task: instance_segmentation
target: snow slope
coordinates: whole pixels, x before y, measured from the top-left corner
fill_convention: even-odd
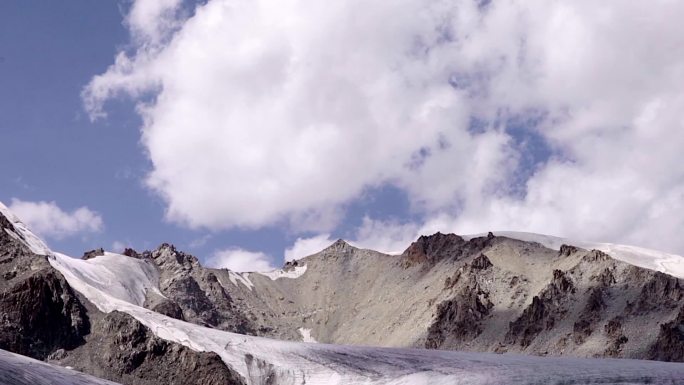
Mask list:
[[[0,385],[116,385],[116,383],[90,376],[77,371],[53,365],[2,350],[0,350]]]
[[[672,384],[684,383],[684,364],[628,360],[601,360],[566,358],[547,358],[513,355],[500,355],[428,350],[364,347],[289,342],[236,334],[208,328],[170,318],[143,308],[137,304],[138,292],[154,282],[150,279],[142,284],[132,282],[126,278],[134,276],[135,270],[143,267],[141,261],[126,257],[116,258],[97,257],[89,261],[78,261],[57,252],[51,262],[66,278],[72,287],[84,295],[101,310],[107,312],[116,310],[128,313],[150,328],[158,337],[182,344],[198,351],[213,351],[254,385],[265,384],[268,378],[275,378],[277,384],[385,384],[389,385],[410,384],[561,384],[572,378],[573,383],[584,384],[598,383],[605,384],[653,383]],[[113,262],[119,274],[113,275],[106,267]],[[116,295],[108,294],[109,287],[116,287]],[[114,282],[112,277],[120,277],[122,281]]]
[[[66,277],[69,282],[81,282],[102,292],[116,299],[139,306],[143,306],[147,291],[151,290],[161,296],[164,295],[158,290],[159,274],[156,268],[151,262],[109,252],[105,252],[105,255],[85,260],[73,258],[60,253],[53,253],[54,257],[50,259],[50,263]],[[113,308],[102,309],[105,313],[116,309]]]
[[[566,238],[540,234],[523,232],[502,231],[492,232],[497,236],[503,236],[514,239],[531,242],[536,242],[550,249],[559,250],[562,244],[572,245],[589,250],[594,249],[602,251],[614,258],[632,265],[658,271],[680,278],[684,278],[684,257],[676,255],[634,246],[605,243],[579,241]],[[464,240],[487,235],[485,234],[463,235]]]

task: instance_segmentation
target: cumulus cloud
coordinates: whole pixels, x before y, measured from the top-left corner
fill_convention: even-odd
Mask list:
[[[86,207],[81,207],[69,212],[62,209],[54,202],[37,201],[39,202],[24,201],[13,198],[9,207],[10,210],[16,215],[33,231],[42,236],[57,239],[62,239],[71,236],[97,232],[101,231],[103,227],[103,221],[100,215]]]
[[[444,232],[458,232],[459,227],[456,223],[456,219],[448,215],[436,215],[423,223],[403,222],[396,220],[388,220],[374,219],[367,216],[363,218],[361,225],[354,230],[347,242],[356,247],[374,250],[390,254],[400,254],[414,241],[420,236],[433,234],[439,231]],[[285,260],[298,259],[318,252],[331,245],[334,241],[330,234],[321,234],[308,237],[298,238],[290,247],[285,250]]]
[[[211,1],[197,9],[161,52],[141,44],[135,55],[120,53],[114,65],[85,89],[84,98],[91,113],[98,114],[103,101],[121,92],[137,96],[160,87],[155,102],[139,106],[145,120],[143,138],[154,167],[147,180],[149,186],[167,200],[167,218],[194,227],[224,228],[234,226],[258,227],[285,220],[299,228],[332,228],[340,218],[339,206],[359,195],[366,188],[421,173],[422,154],[447,152],[452,186],[463,186],[477,169],[467,165],[471,153],[480,147],[489,155],[481,159],[482,166],[501,165],[506,157],[507,136],[499,130],[472,135],[465,128],[469,117],[461,102],[467,92],[453,89],[447,81],[454,67],[444,59],[456,52],[434,26],[443,22],[442,9],[411,1],[378,3],[369,9],[364,1],[334,3],[296,2]],[[497,171],[478,178],[478,186],[501,177]],[[439,193],[441,199],[454,196],[454,190]],[[355,28],[347,28],[351,19]]]
[[[230,249],[219,250],[215,252],[207,259],[205,263],[208,267],[219,268],[223,268],[238,272],[268,271],[275,270],[270,261],[269,256],[261,252],[255,252],[237,248],[228,248]]]
[[[293,244],[284,251],[284,260],[289,261],[303,258],[316,253],[331,245],[334,241],[329,234],[321,234],[311,237],[298,238]]]
[[[467,0],[334,1],[210,0],[184,16],[175,0],[153,7],[138,0],[127,18],[135,50],[120,52],[106,72],[93,78],[82,95],[92,117],[102,116],[104,102],[121,94],[136,97],[143,120],[142,137],[153,167],[147,178],[148,186],[166,200],[168,219],[188,226],[215,229],[289,224],[298,229],[318,229],[324,238],[344,216],[344,206],[368,190],[388,183],[403,190],[421,219],[417,224],[367,219],[359,230],[359,240],[390,250],[412,231],[427,231],[441,225],[462,233],[501,229],[537,231],[591,239],[634,243],[684,252],[684,164],[680,159],[684,141],[684,92],[684,50],[684,25],[677,19],[684,11],[684,3],[671,1],[610,3],[527,1],[487,2]],[[378,236],[378,231],[393,231],[391,236]]]

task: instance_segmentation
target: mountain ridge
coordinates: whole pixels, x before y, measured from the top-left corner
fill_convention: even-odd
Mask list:
[[[0,265],[0,272],[11,276],[16,267],[40,263],[50,266],[85,307],[91,330],[82,333],[83,343],[54,350],[46,359],[122,383],[151,384],[167,375],[165,383],[183,383],[181,372],[189,373],[176,363],[162,364],[169,369],[164,374],[156,370],[167,351],[180,352],[192,362],[214,362],[220,370],[202,374],[200,364],[192,366],[204,383],[211,383],[210,376],[225,373],[219,383],[359,383],[371,380],[386,383],[446,383],[475,374],[482,362],[507,379],[505,362],[516,359],[515,353],[572,357],[627,357],[682,361],[682,284],[679,278],[622,262],[601,251],[563,244],[555,251],[540,243],[509,238],[493,233],[478,237],[443,234],[421,237],[401,255],[390,255],[352,246],[339,240],[320,252],[292,262],[279,271],[260,273],[238,273],[223,269],[203,268],[198,259],[165,243],[155,250],[140,252],[128,249],[127,256],[100,251],[79,260],[50,250],[42,256],[35,254],[37,241],[28,228],[15,225],[17,219],[0,217],[0,223],[6,230],[0,234],[0,255],[11,261]],[[558,361],[541,361],[525,356],[520,363],[532,367],[544,362],[556,372],[527,373],[528,379],[555,378],[577,364],[588,373],[585,382],[601,377],[606,384],[629,372],[634,381],[665,382],[684,377],[682,366],[658,366],[658,370],[647,361],[602,362],[612,368],[602,375],[595,371],[594,361],[563,358]],[[113,361],[89,361],[81,358],[108,352],[95,349],[94,340],[123,345],[125,355],[108,355]],[[502,356],[432,350],[412,350],[405,347],[507,353]],[[318,341],[322,344],[281,341],[239,334],[235,332],[293,341]],[[5,281],[16,285],[21,273]],[[477,377],[477,383],[499,383]],[[388,347],[364,347],[351,345],[383,345]],[[129,362],[123,357],[138,357]]]

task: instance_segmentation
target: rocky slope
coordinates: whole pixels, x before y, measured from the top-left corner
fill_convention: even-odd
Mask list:
[[[355,248],[341,240],[317,254],[287,264],[282,270],[264,273],[242,273],[202,267],[197,258],[166,244],[152,251],[138,252],[128,249],[123,256],[94,249],[79,260],[52,252],[0,205],[0,348],[76,369],[124,384],[254,384],[320,382],[329,377],[382,380],[389,369],[400,381],[425,369],[448,382],[465,373],[447,365],[454,359],[491,361],[458,355],[418,353],[414,351],[337,347],[310,348],[229,334],[220,330],[294,341],[308,340],[336,344],[365,345],[579,357],[608,357],[684,361],[684,284],[679,278],[621,261],[604,252],[567,244],[550,245],[493,234],[471,237],[440,233],[421,237],[400,256]],[[557,368],[568,371],[575,364],[565,360]],[[676,371],[657,374],[670,379]],[[640,379],[645,366],[632,374]]]
[[[159,269],[159,288],[164,298],[149,291],[145,306],[176,318],[223,330],[297,341],[303,339],[303,333],[319,342],[330,343],[498,352],[513,352],[540,355],[566,355],[582,357],[612,357],[684,361],[682,324],[678,317],[684,307],[684,283],[678,278],[622,262],[600,251],[565,245],[556,250],[534,243],[491,234],[468,239],[452,234],[438,234],[417,239],[400,257],[355,248],[340,240],[321,252],[288,265],[280,272],[238,274],[227,270],[203,268],[197,259],[167,245],[138,255]]]
[[[45,248],[37,247],[25,238],[31,235],[22,230],[23,225],[10,215],[4,207],[0,207],[0,256],[0,348],[29,357],[75,367],[80,371],[125,384],[138,385],[159,384],[243,384],[243,379],[233,371],[215,354],[194,351],[184,346],[159,339],[147,328],[127,314],[117,313],[104,314],[74,290],[61,273],[52,267],[49,261],[55,256],[35,254]],[[1,373],[0,382],[17,383],[11,373]]]

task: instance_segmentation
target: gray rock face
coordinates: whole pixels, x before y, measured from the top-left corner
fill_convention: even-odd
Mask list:
[[[34,255],[23,244],[7,234],[1,226],[13,230],[12,225],[0,214],[0,348],[39,359],[44,359],[56,350],[62,348],[71,349],[83,343],[83,336],[89,332],[90,324],[85,309],[62,275],[51,267],[45,256]]]
[[[480,324],[485,317],[488,316],[493,305],[488,297],[488,293],[484,291],[476,282],[472,282],[472,285],[465,286],[455,297],[438,305],[436,311],[437,315],[434,322],[429,328],[425,346],[428,348],[440,348],[448,338],[453,340],[460,344],[467,343],[471,341],[483,332]]]
[[[0,348],[39,359],[43,359],[59,348],[72,349],[83,343],[83,336],[89,332],[90,324],[84,308],[64,279],[58,273],[46,269],[35,273],[24,279],[20,279],[6,291],[0,293],[0,309],[2,309],[2,317],[0,329]]]
[[[94,326],[92,332],[88,337],[89,342],[77,349],[66,353],[66,356],[54,361],[97,376],[124,384],[139,385],[156,385],[160,384],[179,385],[244,385],[244,380],[224,363],[216,353],[198,352],[178,344],[169,342],[154,336],[149,329],[129,315],[115,311],[102,316]]]
[[[458,258],[463,252],[463,245],[467,242],[459,236],[454,234],[443,234],[439,232],[430,236],[421,236],[407,248],[403,255],[405,266],[411,266],[418,264],[424,264],[433,265],[437,262],[446,258]]]
[[[148,308],[160,311],[167,315],[205,326],[243,334],[256,334],[255,328],[244,313],[235,303],[231,295],[218,280],[216,276],[212,270],[203,268],[195,256],[178,251],[173,245],[164,244],[152,252],[143,253],[143,257],[149,257],[160,270],[160,282],[159,289],[166,298],[160,304],[150,298]]]
[[[684,307],[682,307],[678,314],[677,318],[665,324],[661,325],[660,332],[656,341],[649,349],[647,356],[648,359],[664,361],[669,361],[684,362]]]
[[[152,332],[130,316],[122,313],[115,312],[105,315],[74,292],[62,275],[49,264],[46,256],[35,255],[23,244],[8,234],[4,229],[14,230],[11,223],[0,214],[0,299],[0,348],[26,356],[72,366],[85,373],[131,385],[174,384],[244,384],[243,379],[223,363],[219,356],[213,353],[197,352],[178,344],[168,342],[153,336]],[[65,376],[71,381],[63,383],[104,384],[110,382],[91,379],[83,375],[66,376],[63,371],[42,367],[45,373],[51,372],[58,376]],[[182,317],[182,311],[172,303],[159,303],[158,310]],[[13,373],[1,373],[0,383],[6,379]],[[39,375],[35,375],[35,383],[52,383],[43,381]],[[27,372],[16,374],[22,378],[27,378]],[[91,258],[100,252],[87,253]],[[11,384],[22,384],[22,381],[12,381]]]
[[[537,296],[533,297],[532,304],[525,309],[520,317],[510,324],[509,330],[505,338],[505,344],[520,344],[521,347],[527,347],[538,334],[544,330],[550,330],[555,326],[556,322],[562,318],[567,314],[568,310],[566,303],[569,296],[575,293],[575,289],[572,282],[565,273],[559,270],[554,270],[552,282]]]
[[[231,331],[283,339],[301,340],[300,328],[311,330],[311,335],[319,342],[534,354],[603,357],[681,359],[675,343],[668,343],[680,330],[675,318],[684,304],[681,280],[660,273],[636,267],[613,259],[602,252],[564,244],[558,252],[537,244],[492,235],[466,240],[455,234],[438,234],[420,237],[401,256],[390,256],[353,247],[341,240],[315,255],[288,264],[283,271],[306,267],[306,273],[298,278],[269,278],[257,273],[238,275],[229,271],[203,268],[196,258],[167,245],[141,255],[154,261],[160,272],[160,288],[167,301],[149,301],[147,307],[190,322]],[[658,322],[661,328],[647,328]]]

